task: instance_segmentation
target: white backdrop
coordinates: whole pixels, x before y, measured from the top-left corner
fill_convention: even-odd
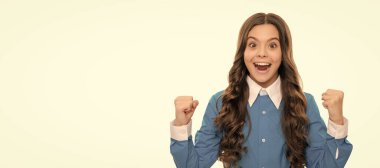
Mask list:
[[[379,91],[380,53],[378,47],[380,37],[379,2],[369,0],[353,1],[315,1],[306,3],[301,1],[201,1],[181,2],[173,0],[151,1],[120,0],[96,1],[75,0],[63,1],[14,1],[0,0],[0,168],[48,168],[55,167],[68,168],[175,167],[170,153],[169,123],[174,117],[174,98],[178,95],[190,95],[199,100],[200,104],[193,118],[193,134],[199,128],[206,105],[211,95],[227,86],[227,77],[235,52],[238,32],[245,19],[256,12],[271,12],[281,15],[287,22],[293,35],[294,56],[304,84],[304,90],[315,96],[323,118],[327,120],[327,112],[321,105],[320,95],[328,88],[339,89],[345,91],[344,114],[349,120],[349,139],[355,147],[346,167],[380,167],[376,157],[380,148],[377,144],[380,113]],[[222,167],[218,161],[213,167]]]

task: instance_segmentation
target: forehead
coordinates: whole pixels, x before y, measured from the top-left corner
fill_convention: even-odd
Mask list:
[[[248,37],[253,37],[259,40],[265,40],[273,38],[279,38],[279,34],[277,29],[274,25],[270,24],[260,24],[262,25],[257,25],[252,28],[248,35]]]

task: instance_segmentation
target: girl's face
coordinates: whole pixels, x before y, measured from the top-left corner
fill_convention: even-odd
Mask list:
[[[254,26],[248,35],[247,44],[246,48],[244,52],[244,61],[252,79],[262,87],[265,88],[269,86],[277,79],[278,75],[278,69],[281,63],[282,56],[280,43],[279,38],[279,34],[275,26],[271,24],[263,24],[261,25]]]

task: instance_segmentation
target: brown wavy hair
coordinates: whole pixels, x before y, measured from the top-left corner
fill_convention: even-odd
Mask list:
[[[223,162],[224,167],[237,167],[237,163],[247,151],[247,148],[242,146],[246,139],[242,130],[247,120],[250,128],[247,137],[251,131],[252,126],[247,108],[247,104],[249,96],[249,90],[246,78],[249,72],[244,63],[244,53],[247,43],[248,34],[254,26],[264,24],[273,24],[278,30],[282,56],[281,64],[277,72],[281,77],[281,84],[282,100],[284,104],[281,120],[282,131],[286,144],[286,156],[290,163],[290,167],[302,167],[306,164],[305,149],[308,145],[307,140],[308,136],[308,121],[306,113],[307,102],[302,90],[301,81],[296,65],[293,59],[292,50],[292,43],[290,31],[285,21],[278,15],[270,13],[256,13],[247,19],[242,26],[239,33],[237,49],[232,67],[231,67],[228,78],[229,84],[220,98],[222,99],[222,107],[219,114],[214,121],[216,126],[223,134],[220,144],[220,149],[218,154],[219,160]]]

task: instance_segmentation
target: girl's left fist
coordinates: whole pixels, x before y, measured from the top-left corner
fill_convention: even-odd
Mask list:
[[[342,125],[344,124],[343,113],[343,101],[344,95],[343,91],[338,90],[328,89],[327,91],[322,94],[323,106],[328,110],[329,114],[329,119],[335,123],[338,124]]]

